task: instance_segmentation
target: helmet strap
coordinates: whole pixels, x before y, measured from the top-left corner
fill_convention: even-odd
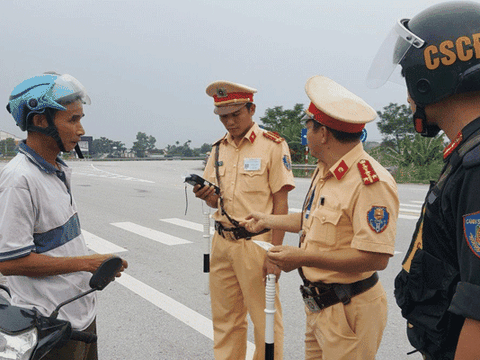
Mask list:
[[[427,123],[425,108],[423,105],[416,104],[416,110],[413,116],[413,121],[415,130],[423,136],[426,137],[435,137],[439,133],[440,129],[437,125],[432,125]]]
[[[79,144],[78,146],[78,142],[74,148],[76,152],[78,157],[81,159],[83,159],[84,158],[83,153],[82,154]]]
[[[50,108],[46,108],[44,112],[47,120],[48,126],[45,128],[35,126],[30,123],[27,128],[28,131],[33,131],[38,132],[51,137],[55,140],[61,152],[66,152],[65,148],[59,134],[57,129],[54,123],[54,118],[55,110]]]

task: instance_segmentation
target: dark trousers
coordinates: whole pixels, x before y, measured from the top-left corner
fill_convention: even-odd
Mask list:
[[[98,360],[97,343],[87,344],[80,341],[76,341],[70,340],[64,347],[53,349],[41,360]],[[91,332],[96,334],[96,319],[92,323],[85,331]]]

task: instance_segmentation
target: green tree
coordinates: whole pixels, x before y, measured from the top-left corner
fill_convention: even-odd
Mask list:
[[[199,151],[199,155],[201,155],[206,154],[206,153],[211,151],[212,147],[212,145],[207,143],[205,143],[198,149]]]
[[[124,143],[117,141],[111,140],[105,137],[101,137],[101,138],[93,140],[92,145],[92,152],[94,156],[98,156],[105,155],[113,157],[119,157],[123,152],[127,150]]]
[[[1,140],[0,143],[0,154],[4,155],[5,156],[14,156],[15,154],[15,150],[16,146],[15,142],[13,138],[8,138],[4,140]]]
[[[418,133],[414,135],[413,139],[407,138],[400,140],[397,149],[385,145],[377,147],[371,151],[371,155],[383,164],[391,169],[397,182],[421,182],[426,183],[430,180],[436,180],[443,166],[443,151],[445,144],[443,135],[432,138],[423,137]]]
[[[414,135],[414,140],[408,138],[402,139],[399,143],[399,149],[387,148],[386,155],[392,159],[394,163],[400,166],[407,166],[412,164],[418,167],[427,166],[436,162],[443,162],[443,158],[444,140],[443,135],[432,138],[423,137],[418,133]]]
[[[305,149],[305,146],[301,145],[301,130],[304,126],[301,120],[304,110],[303,104],[296,104],[293,109],[286,109],[284,110],[282,106],[277,106],[273,108],[268,108],[265,113],[265,116],[259,118],[266,130],[275,132],[284,138],[289,145],[293,162],[296,163],[303,162],[303,158]]]
[[[390,103],[389,105],[383,108],[383,111],[376,111],[380,119],[376,125],[383,136],[383,140],[385,144],[395,148],[398,150],[399,142],[406,138],[413,138],[416,133],[413,125],[411,108],[406,105],[399,105],[395,103]]]
[[[210,151],[212,146],[209,144],[205,143],[199,148],[190,149],[191,140],[187,140],[183,145],[180,145],[180,141],[176,141],[175,145],[167,145],[166,150],[166,154],[170,156],[196,157],[204,155],[209,151]]]
[[[147,136],[146,133],[140,132],[138,132],[136,138],[137,142],[136,140],[133,144],[132,151],[134,151],[137,157],[145,157],[147,152],[151,150],[155,149],[155,147],[156,139],[152,136]]]

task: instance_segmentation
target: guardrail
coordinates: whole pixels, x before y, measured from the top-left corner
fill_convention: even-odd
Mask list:
[[[297,170],[315,170],[317,166],[318,165],[312,164],[292,164],[292,169]]]

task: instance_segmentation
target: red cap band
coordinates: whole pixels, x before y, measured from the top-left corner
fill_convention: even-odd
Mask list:
[[[335,119],[329,116],[321,111],[312,103],[311,103],[307,111],[312,114],[315,120],[321,124],[338,131],[349,133],[357,133],[361,132],[364,128],[366,124],[357,124],[349,123]]]
[[[220,97],[217,95],[213,95],[214,101],[215,104],[233,100],[238,99],[246,99],[250,101],[251,102],[253,102],[253,94],[251,93],[237,92],[233,92],[228,94],[228,95],[224,97]]]

